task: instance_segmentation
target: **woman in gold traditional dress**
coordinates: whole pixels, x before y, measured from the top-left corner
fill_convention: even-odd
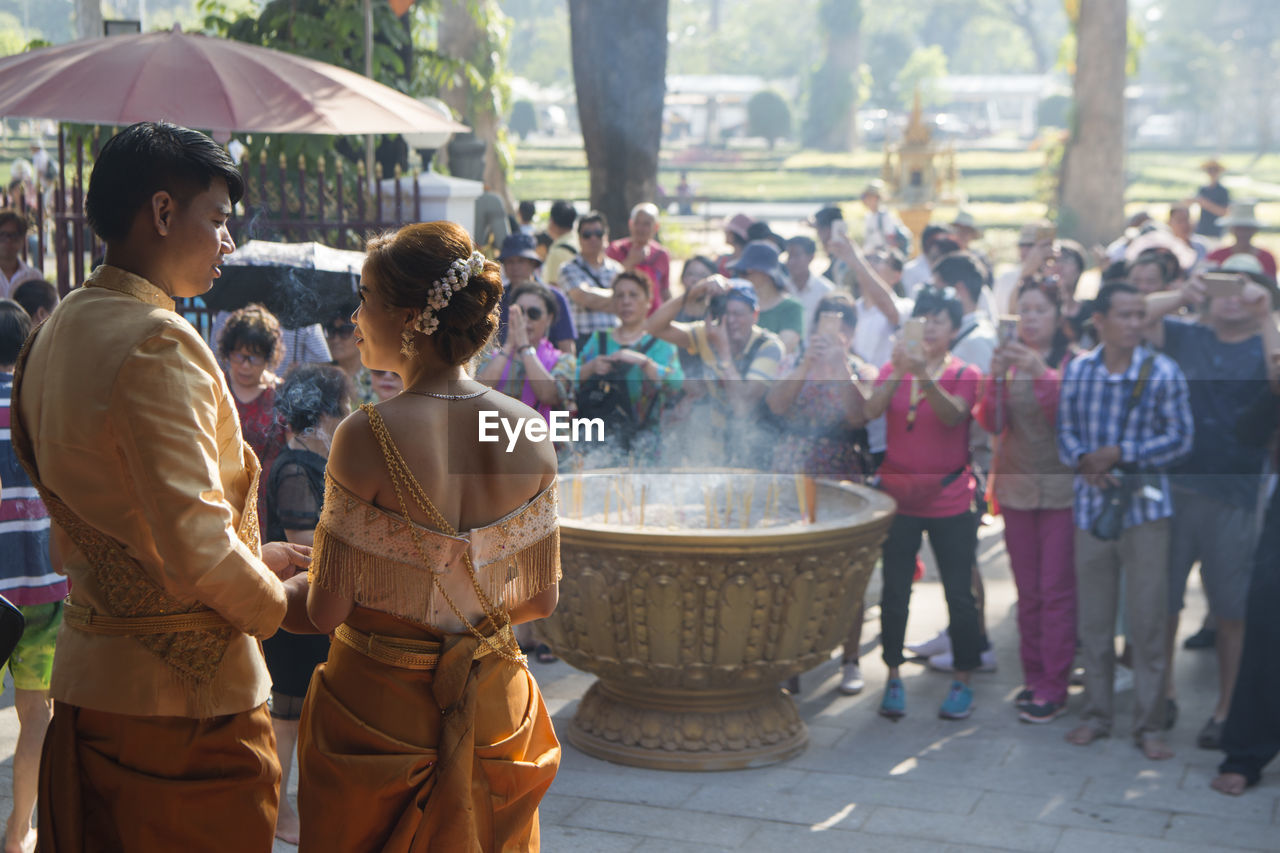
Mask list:
[[[363,363],[372,370],[393,370],[405,380],[402,394],[348,416],[333,436],[323,513],[316,531],[308,610],[318,630],[335,632],[330,656],[311,681],[299,738],[301,851],[519,851],[539,849],[537,806],[555,775],[561,752],[542,698],[513,637],[512,625],[547,616],[557,604],[559,569],[555,454],[549,442],[480,443],[481,413],[509,419],[538,417],[532,409],[471,379],[463,366],[485,345],[497,326],[501,285],[497,266],[479,254],[465,231],[449,222],[416,224],[370,241],[354,325]]]

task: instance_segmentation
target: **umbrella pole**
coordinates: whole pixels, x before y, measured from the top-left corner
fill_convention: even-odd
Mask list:
[[[364,0],[365,48],[365,76],[373,80],[373,52],[374,32],[372,0]],[[366,184],[366,193],[369,194],[373,186],[372,181],[376,180],[377,176],[374,167],[374,152],[373,148],[374,138],[373,134],[368,134],[365,141],[366,147],[365,158],[367,179],[370,183]]]

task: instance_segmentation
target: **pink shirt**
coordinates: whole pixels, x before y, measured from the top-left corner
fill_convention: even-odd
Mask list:
[[[650,314],[659,306],[669,299],[670,285],[670,253],[654,240],[645,247],[644,259],[635,267],[649,275],[655,284]],[[624,263],[632,247],[630,237],[613,241],[606,249],[606,255],[620,263]]]
[[[920,394],[913,425],[908,429],[911,404],[911,380],[906,376],[895,391],[886,414],[887,444],[884,466],[889,470],[906,474],[911,483],[907,489],[902,477],[884,477],[883,487],[898,503],[899,514],[936,519],[961,514],[970,509],[975,489],[975,481],[969,469],[969,434],[971,414],[954,426],[945,426],[937,416],[927,398]],[[949,360],[937,382],[943,390],[964,400],[970,412],[980,395],[982,375],[979,369],[949,355]],[[881,367],[876,386],[886,383],[894,370],[891,363]]]

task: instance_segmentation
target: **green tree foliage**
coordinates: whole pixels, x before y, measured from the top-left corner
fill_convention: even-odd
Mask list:
[[[747,102],[748,132],[750,136],[764,138],[772,150],[777,140],[789,136],[791,129],[791,113],[785,99],[774,90],[762,90],[751,97]]]
[[[508,124],[511,131],[517,135],[522,141],[531,133],[536,132],[538,128],[537,115],[534,106],[530,101],[521,99],[513,104]]]
[[[926,107],[939,104],[944,100],[940,87],[941,81],[947,74],[947,56],[937,44],[926,47],[918,48],[909,56],[895,79],[895,87],[900,107],[907,108],[911,106],[915,91],[919,91],[922,105]]]

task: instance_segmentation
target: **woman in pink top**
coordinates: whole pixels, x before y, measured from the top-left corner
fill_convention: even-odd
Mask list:
[[[1065,711],[1069,677],[1076,643],[1076,586],[1073,556],[1073,472],[1059,461],[1056,440],[1056,419],[1062,369],[1070,356],[1070,345],[1061,327],[1062,305],[1058,287],[1030,279],[1019,288],[1016,305],[1020,319],[1017,340],[1002,343],[992,356],[991,377],[975,414],[983,428],[998,437],[992,472],[994,495],[1004,517],[1006,547],[1018,591],[1017,617],[1025,687],[1014,700],[1021,720],[1033,723],[1048,723]]]
[[[887,449],[880,471],[880,487],[896,500],[899,508],[883,547],[882,650],[890,674],[879,713],[893,719],[905,714],[905,694],[899,672],[916,555],[926,531],[938,564],[950,616],[950,631],[955,663],[955,678],[939,712],[944,719],[964,719],[972,712],[971,672],[979,667],[980,628],[970,580],[976,549],[977,527],[972,510],[975,482],[968,464],[971,409],[980,391],[981,371],[956,359],[948,350],[961,321],[963,310],[952,289],[922,291],[910,323],[923,326],[923,340],[914,340],[910,326],[901,333],[890,363],[883,367],[865,411],[870,419],[886,413]]]

